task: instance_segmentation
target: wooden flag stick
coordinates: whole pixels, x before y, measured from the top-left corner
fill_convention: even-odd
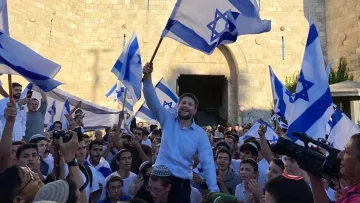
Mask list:
[[[158,49],[159,49],[161,44],[163,40],[163,37],[161,37],[157,45],[151,58],[149,63],[152,64],[158,51]],[[143,75],[141,82],[142,80],[143,82],[145,78],[144,77]]]
[[[9,93],[9,99],[10,103],[13,103],[14,105],[15,102],[13,98],[12,82],[12,75],[10,74],[8,74],[8,79]]]
[[[161,44],[163,40],[163,37],[161,37],[157,45],[151,58],[150,63],[153,63],[153,61],[156,55]]]
[[[124,113],[125,109],[125,105],[127,93],[127,88],[125,88],[125,92],[123,100],[123,102],[122,110]]]

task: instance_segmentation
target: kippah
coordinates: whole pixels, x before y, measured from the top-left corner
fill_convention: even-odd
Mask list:
[[[154,166],[153,170],[152,171],[151,175],[162,177],[166,177],[171,176],[171,172],[170,171],[167,167],[163,165],[158,165],[160,166]]]
[[[219,203],[227,201],[237,200],[237,198],[235,196],[222,193],[216,192],[210,194],[210,201],[208,202],[215,203]]]
[[[146,167],[145,166],[151,162],[148,161],[146,161],[142,163],[139,168],[139,173],[143,171],[142,170]]]
[[[53,201],[59,203],[66,203],[68,199],[69,195],[69,184],[64,180],[56,180],[58,181],[51,182],[42,187],[35,196],[34,201]]]
[[[291,175],[284,173],[283,172],[282,176],[287,179],[295,180],[299,180],[304,179],[302,178],[304,177]]]
[[[44,135],[40,134],[36,134],[32,136],[31,136],[29,140],[29,142],[30,142],[35,139],[39,138],[43,138],[46,139],[46,137]]]

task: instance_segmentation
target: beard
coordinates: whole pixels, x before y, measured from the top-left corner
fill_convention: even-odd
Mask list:
[[[13,94],[13,96],[15,99],[19,99],[21,96],[21,94]]]
[[[192,119],[193,115],[189,115],[191,114],[185,116],[181,114],[181,111],[179,111],[178,114],[179,119],[184,120],[188,120]]]

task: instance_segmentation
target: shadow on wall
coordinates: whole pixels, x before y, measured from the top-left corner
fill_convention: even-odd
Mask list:
[[[99,69],[101,68],[99,65],[100,55],[111,51],[110,49],[92,49],[88,51],[90,52],[89,53],[93,54],[94,63],[93,64],[91,67],[91,75],[93,76],[93,80],[91,101],[94,102],[96,101],[96,98],[98,94],[98,87],[97,89],[100,79]]]

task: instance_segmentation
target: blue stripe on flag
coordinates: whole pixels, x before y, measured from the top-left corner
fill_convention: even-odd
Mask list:
[[[113,67],[120,73],[123,65],[121,61],[118,59],[114,65]],[[120,77],[118,75],[115,76]]]
[[[307,42],[306,47],[310,46],[318,37],[318,32],[317,32],[315,24],[311,24],[309,31]]]
[[[285,118],[286,106],[287,108],[285,101],[284,102],[283,86],[273,72],[271,72],[273,80],[274,80],[275,90],[276,95],[277,93],[278,100],[278,104],[275,103],[274,105],[279,109],[279,112],[275,112],[279,115],[284,118]]]
[[[254,15],[254,11],[255,9],[253,4],[248,0],[241,0],[243,1],[235,0],[229,0],[230,3],[237,9],[241,12],[241,15],[246,16],[253,17]],[[253,9],[250,9],[251,8]]]
[[[143,106],[139,109],[139,112],[143,113],[145,115],[151,119],[157,120],[156,119],[153,115],[151,111],[147,108]]]
[[[64,106],[66,110],[67,113],[70,113],[70,104],[68,98],[65,102]]]
[[[114,93],[115,90],[116,92],[117,87],[117,83],[115,83],[115,84],[109,91],[109,92],[104,96],[109,97]]]
[[[299,138],[293,137],[292,133],[297,131],[300,129],[306,129],[305,132],[301,132],[301,133],[305,133],[308,129],[310,129],[315,122],[321,118],[331,104],[332,102],[330,90],[330,88],[328,88],[324,94],[316,101],[301,114],[289,127],[287,134],[293,141],[295,141]]]
[[[130,69],[130,62],[132,58],[133,58],[136,53],[136,51],[140,48],[138,47],[137,36],[132,42],[130,45],[129,49],[128,50],[126,65],[124,76],[124,80],[127,81],[129,81]]]
[[[343,115],[342,111],[340,109],[336,108],[336,109],[332,116],[331,125],[330,124],[331,128],[332,128],[336,126],[341,119],[342,119]]]
[[[178,103],[178,96],[173,93],[169,88],[160,82],[159,84],[155,87],[159,89],[172,99],[175,103]]]

